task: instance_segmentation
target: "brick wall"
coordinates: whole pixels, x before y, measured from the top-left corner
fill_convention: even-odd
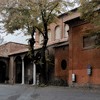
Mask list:
[[[69,53],[68,46],[62,46],[64,47],[59,47],[55,48],[55,76],[57,77],[68,81],[68,76],[69,62]],[[63,70],[61,64],[62,60],[66,60],[67,64],[66,68],[67,69]]]
[[[84,31],[83,31],[86,27],[90,27],[92,25],[88,24],[84,23],[86,24],[82,24],[78,26],[72,28],[72,32],[70,34],[70,38],[69,42],[70,40],[69,47],[69,65],[70,69],[69,70],[69,84],[73,83],[72,82],[72,81],[71,77],[72,73],[76,74],[76,83],[80,85],[84,85],[89,83],[94,84],[99,84],[100,86],[100,49],[98,48],[83,48],[83,41]],[[92,67],[92,75],[90,76],[88,76],[87,71],[87,67],[89,63]]]

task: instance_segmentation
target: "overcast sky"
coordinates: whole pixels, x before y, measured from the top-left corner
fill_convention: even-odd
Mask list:
[[[2,41],[3,40],[3,41],[2,45],[4,43],[11,42],[15,42],[24,44],[28,44],[28,40],[30,37],[28,34],[26,37],[22,31],[15,31],[14,34],[8,34],[8,36],[6,31],[5,30],[4,25],[5,24],[1,23],[2,20],[2,16],[0,15],[0,45]],[[3,38],[3,39],[2,39],[2,38]]]
[[[28,40],[26,40],[30,37],[28,36],[24,36],[23,34],[17,35],[13,35],[9,34],[9,35],[2,36],[4,37],[4,42],[12,42],[10,41],[20,43],[27,44]]]
[[[0,25],[0,42],[2,38],[4,38],[4,42],[2,43],[9,42],[14,42],[26,44],[28,43],[28,38],[29,40],[30,36],[26,36],[21,32],[20,31],[16,32],[14,32],[16,33],[12,35],[10,34],[6,35],[8,34],[4,32],[2,32],[2,28],[3,24],[1,22]],[[76,5],[74,8],[76,8],[78,6]],[[2,20],[1,18],[0,21]],[[72,9],[72,8],[71,7],[71,9]],[[0,15],[0,17],[1,17],[1,16]]]
[[[31,37],[29,35],[25,36],[24,34],[20,32],[21,33],[17,32],[14,34],[8,34],[7,36],[7,33],[1,33],[0,35],[2,40],[2,37],[4,39],[3,43],[10,42],[15,42],[24,44],[28,44],[28,39]]]
[[[24,44],[28,44],[28,39],[31,37],[29,35],[25,36],[23,32],[22,34],[22,31],[15,31],[15,33],[13,34],[7,34],[7,31],[6,33],[4,27],[3,29],[3,25],[4,24],[0,23],[0,45],[3,37],[3,40],[4,38],[3,43],[10,42],[15,42]]]

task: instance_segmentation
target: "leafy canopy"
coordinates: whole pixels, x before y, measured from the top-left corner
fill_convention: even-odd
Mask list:
[[[48,25],[47,26],[55,20],[57,15],[63,12],[65,12],[67,6],[68,7],[69,5],[72,6],[72,3],[68,0],[3,0],[1,4],[0,3],[0,7],[3,17],[4,20],[3,21],[5,25],[6,30],[8,31],[6,32],[12,33],[16,30],[17,30],[21,29],[26,31],[26,33],[32,33],[32,31],[33,27],[39,31],[39,32],[43,34],[44,28],[44,24]]]
[[[89,22],[95,25],[97,27],[93,30],[95,31],[99,31],[98,30],[100,31],[100,0],[80,0],[81,5],[80,10],[82,17],[84,20]],[[93,31],[92,29],[91,33]]]
[[[100,19],[100,12],[96,10],[100,10],[100,0],[80,0],[81,6],[82,4],[80,11],[81,9],[82,15],[82,17],[86,19],[85,20],[91,21],[92,23],[100,25],[100,20],[97,19]],[[99,23],[96,23],[97,22]]]

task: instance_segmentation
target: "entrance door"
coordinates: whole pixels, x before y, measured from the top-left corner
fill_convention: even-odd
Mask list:
[[[4,62],[0,61],[0,83],[4,83],[5,82],[6,74],[6,64]]]

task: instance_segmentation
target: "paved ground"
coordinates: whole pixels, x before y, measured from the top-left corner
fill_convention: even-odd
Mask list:
[[[0,100],[100,100],[100,90],[98,89],[87,89],[77,88],[61,87],[55,87],[51,86],[45,87],[36,87],[28,85],[0,85]]]

